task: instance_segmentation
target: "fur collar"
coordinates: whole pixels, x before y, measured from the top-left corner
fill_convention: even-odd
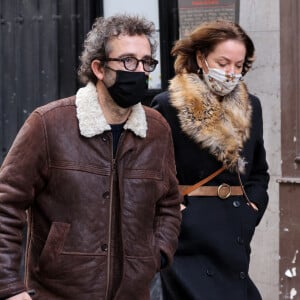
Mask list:
[[[249,137],[250,133],[252,108],[249,102],[248,92],[245,84],[241,81],[238,85],[229,95],[224,96],[222,102],[211,92],[205,83],[201,80],[197,74],[181,74],[174,77],[170,82],[169,90],[172,105],[178,110],[178,115],[182,130],[203,148],[207,148],[227,169],[234,170],[238,167],[241,172],[244,172],[245,164],[246,163],[240,155],[244,143]]]
[[[76,108],[77,116],[79,123],[79,127],[81,135],[88,137],[92,137],[99,134],[103,133],[105,131],[111,130],[111,126],[107,122],[105,118],[100,105],[98,101],[98,96],[95,85],[90,82],[84,87],[79,89],[76,95]],[[132,131],[138,136],[144,138],[146,137],[147,128],[147,124],[145,111],[140,102],[132,107],[132,111],[129,117],[124,126],[124,128]]]

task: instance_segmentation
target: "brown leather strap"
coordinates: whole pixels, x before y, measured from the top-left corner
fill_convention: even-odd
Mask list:
[[[256,204],[251,201],[250,200],[248,197],[248,196],[244,188],[241,178],[240,172],[238,168],[237,169],[238,176],[239,182],[241,187],[245,198],[249,206],[250,206],[256,211],[258,211],[258,206],[257,208]]]
[[[242,186],[231,186],[227,184],[224,183],[218,186],[201,186],[197,188],[188,194],[188,196],[217,196],[222,199],[226,199],[230,196],[239,196],[243,195],[243,191],[241,187]],[[185,189],[190,186],[180,185],[179,184],[179,189],[180,191]]]
[[[223,165],[222,167],[205,178],[196,183],[196,184],[189,186],[181,191],[181,194],[184,196],[189,194],[196,189],[201,186],[208,182],[225,170],[225,168]]]

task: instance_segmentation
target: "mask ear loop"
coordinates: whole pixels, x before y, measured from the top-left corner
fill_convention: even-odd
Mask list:
[[[203,55],[201,61],[202,59],[202,63],[205,63],[206,69],[207,67],[207,72],[205,73],[208,73],[210,68],[206,59]],[[204,73],[204,70],[203,71]]]
[[[208,63],[205,57],[204,59],[203,59],[205,63],[207,68],[209,69]]]

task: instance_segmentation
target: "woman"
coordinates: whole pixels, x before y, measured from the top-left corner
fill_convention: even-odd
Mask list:
[[[182,213],[183,217],[178,247],[172,267],[161,274],[164,299],[193,300],[257,300],[262,298],[249,276],[250,243],[256,227],[264,214],[268,201],[267,189],[269,180],[268,169],[263,139],[263,129],[261,105],[257,97],[249,94],[246,86],[242,79],[251,67],[254,60],[254,45],[250,38],[239,25],[225,21],[215,21],[198,26],[188,37],[176,42],[171,54],[175,56],[175,76],[170,82],[169,90],[155,97],[152,104],[167,120],[172,128],[177,166],[177,175],[183,194],[186,194]],[[208,182],[194,190],[190,186],[204,179]],[[207,178],[216,171],[215,178]]]

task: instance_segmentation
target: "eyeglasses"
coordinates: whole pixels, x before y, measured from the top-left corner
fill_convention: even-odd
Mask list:
[[[125,57],[123,58],[107,58],[106,61],[116,61],[123,62],[124,68],[129,71],[134,71],[137,69],[139,62],[142,62],[143,68],[145,72],[150,72],[154,71],[158,62],[157,60],[151,58],[147,59],[138,59],[134,57]]]

